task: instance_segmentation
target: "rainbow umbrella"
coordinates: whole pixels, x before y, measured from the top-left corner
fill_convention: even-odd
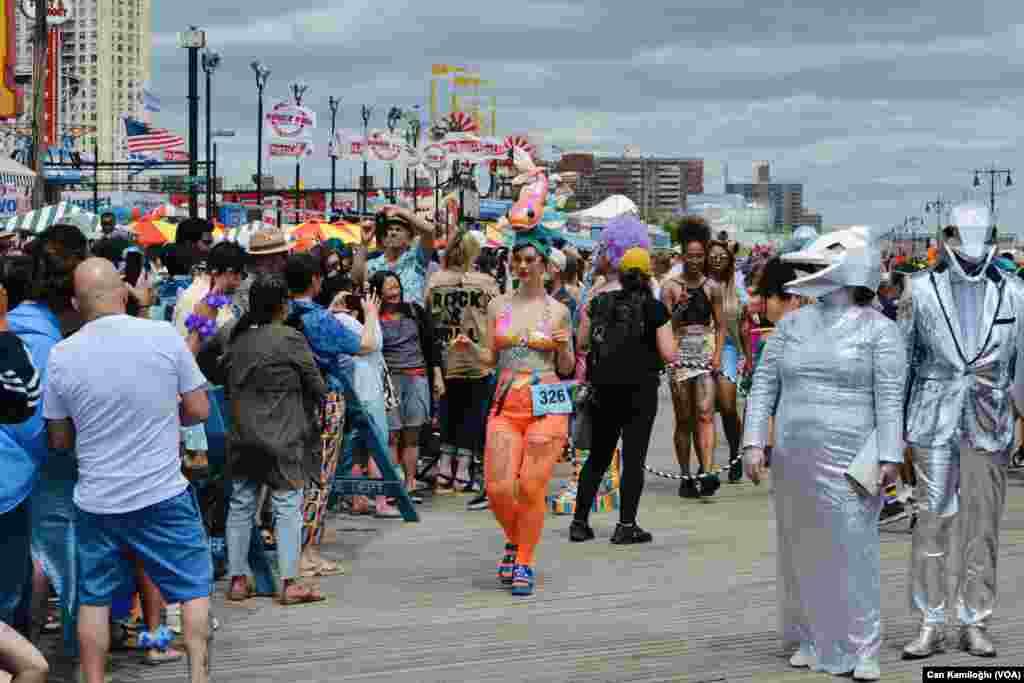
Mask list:
[[[177,226],[169,222],[157,220],[144,220],[133,223],[128,228],[136,234],[136,241],[141,245],[146,246],[162,244],[174,241],[176,234],[176,230]]]

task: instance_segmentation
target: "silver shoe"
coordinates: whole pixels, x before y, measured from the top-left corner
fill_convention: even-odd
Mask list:
[[[808,648],[801,646],[792,656],[789,661],[790,666],[797,668],[810,668],[815,662],[815,657],[809,653]]]
[[[918,637],[903,648],[903,659],[922,659],[945,650],[945,636],[942,626],[937,624],[927,624],[921,626]]]
[[[858,664],[853,673],[854,680],[865,681],[877,681],[881,678],[879,661],[873,658],[865,660]]]
[[[976,625],[964,626],[961,631],[960,644],[962,649],[975,656],[984,657],[996,657],[996,650],[991,640],[987,635],[982,627]]]

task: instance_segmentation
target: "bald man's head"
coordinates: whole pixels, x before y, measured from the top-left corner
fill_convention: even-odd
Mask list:
[[[87,321],[106,315],[126,313],[127,291],[119,274],[110,261],[102,258],[89,258],[81,263],[74,271],[74,289],[78,309]]]

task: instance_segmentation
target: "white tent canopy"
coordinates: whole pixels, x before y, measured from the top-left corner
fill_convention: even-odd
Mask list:
[[[600,224],[618,216],[626,214],[639,214],[638,210],[634,202],[624,195],[612,195],[592,207],[569,214],[569,221],[578,223]]]

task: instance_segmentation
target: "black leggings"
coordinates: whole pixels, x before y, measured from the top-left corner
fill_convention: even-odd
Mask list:
[[[596,493],[609,466],[616,446],[621,435],[622,440],[620,494],[620,523],[635,524],[639,501],[644,485],[644,467],[658,404],[658,384],[632,386],[595,387],[596,404],[593,410],[593,431],[592,450],[580,474],[574,520],[587,521]]]

